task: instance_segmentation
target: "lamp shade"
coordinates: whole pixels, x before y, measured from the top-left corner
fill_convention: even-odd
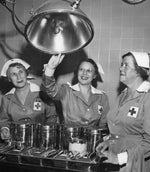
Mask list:
[[[48,1],[41,6],[36,10],[31,18],[30,18],[25,27],[25,36],[28,41],[36,48],[46,53],[52,54],[65,53],[69,53],[80,49],[86,46],[92,39],[94,34],[93,25],[92,23],[87,16],[83,13],[79,7],[75,8],[72,2],[65,0],[56,0],[53,2]]]
[[[125,2],[132,5],[133,3],[133,5],[141,3],[145,1],[146,0],[122,0]]]

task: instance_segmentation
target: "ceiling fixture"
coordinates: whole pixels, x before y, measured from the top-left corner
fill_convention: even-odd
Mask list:
[[[146,0],[122,0],[125,2],[129,4],[132,4],[133,5],[141,3],[145,1]]]
[[[81,0],[75,0],[74,2],[67,0],[53,0],[49,0],[43,4],[37,9],[33,12],[31,17],[26,24],[23,24],[16,15],[15,8],[16,0],[0,0],[0,3],[4,6],[11,12],[12,16],[12,20],[16,28],[26,39],[31,45],[40,50],[46,53],[53,54],[64,53],[68,53],[79,50],[89,44],[92,39],[94,35],[94,31],[92,22],[90,20],[87,16],[79,7]],[[18,23],[23,25],[24,29],[23,31],[18,27]],[[7,3],[12,3],[12,8],[10,9],[7,5]]]

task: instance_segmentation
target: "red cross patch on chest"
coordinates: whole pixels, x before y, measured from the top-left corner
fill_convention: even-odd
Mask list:
[[[103,111],[103,106],[98,105],[98,114],[100,114],[101,115]]]
[[[128,112],[127,116],[131,117],[136,118],[138,113],[139,107],[137,107],[131,106]]]
[[[37,99],[34,101],[33,110],[37,111],[41,111],[42,107],[42,104],[40,99]]]

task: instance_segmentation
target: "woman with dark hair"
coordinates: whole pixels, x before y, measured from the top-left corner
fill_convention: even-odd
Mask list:
[[[54,73],[56,69],[56,67],[60,64],[63,59],[64,55],[58,54],[60,55],[53,55],[50,59],[47,65],[46,65],[43,77],[43,81],[42,86],[44,90],[50,97],[56,100],[60,100],[62,104],[63,115],[64,119],[64,124],[71,126],[88,126],[88,127],[92,126],[97,126],[101,128],[106,128],[107,126],[106,117],[107,113],[109,110],[109,103],[107,95],[102,91],[97,89],[96,88],[99,74],[97,65],[96,64],[92,59],[86,59],[80,62],[77,69],[74,74],[73,85],[69,83],[58,85],[54,77]]]
[[[96,149],[99,156],[102,157],[102,156],[106,158],[105,162],[107,163],[116,164],[120,167],[117,171],[124,172],[149,172],[150,164],[150,82],[148,81],[150,65],[149,54],[145,52],[130,52],[122,56],[122,62],[120,68],[120,82],[127,86],[121,93],[118,98],[113,107],[109,112],[107,116],[108,125],[110,134],[105,141],[99,144]]]
[[[74,76],[72,80],[72,85],[74,85],[78,83],[78,70],[80,66],[81,63],[84,62],[90,63],[94,66],[95,72],[96,77],[94,78],[93,79],[91,83],[92,86],[96,88],[97,88],[97,85],[98,81],[102,82],[102,79],[97,65],[93,59],[88,58],[86,59],[85,59],[81,61],[80,62],[76,68],[74,72]],[[101,68],[101,72],[104,73],[102,70]]]

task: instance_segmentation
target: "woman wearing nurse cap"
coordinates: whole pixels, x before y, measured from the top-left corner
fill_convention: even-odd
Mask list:
[[[13,64],[17,63],[23,66],[23,68],[27,69],[26,70],[30,68],[30,65],[26,62],[24,60],[17,58],[13,58],[15,59],[8,60],[4,65],[1,71],[1,76],[6,77],[7,77],[7,74],[9,66]]]
[[[145,52],[130,52],[123,55],[122,58],[122,62],[120,68],[120,80],[126,87],[121,93],[118,97],[113,107],[109,112],[107,116],[108,125],[110,133],[109,137],[103,142],[98,145],[96,149],[97,153],[100,157],[102,156],[106,158],[105,163],[117,164],[121,166],[117,171],[124,172],[149,172],[150,164],[150,154],[149,156],[150,148],[150,82],[148,81],[150,64],[149,54]]]
[[[41,94],[40,87],[37,85],[27,80],[28,76],[28,70],[30,66],[30,65],[21,59],[12,59],[6,62],[3,67],[1,72],[1,76],[5,77],[12,83],[14,87],[3,97],[0,112],[0,118],[1,138],[4,139],[8,139],[10,135],[9,132],[9,125],[11,122],[23,120],[26,121],[26,118],[27,119],[33,122],[43,123],[50,122],[56,122],[57,118],[56,110],[54,104],[51,102],[45,102],[45,101],[42,96],[44,95],[42,91],[42,94]]]
[[[106,116],[109,110],[109,102],[107,94],[104,91],[97,89],[97,85],[99,76],[104,72],[102,69],[101,65],[99,65],[100,69],[94,60],[90,58],[85,59],[80,61],[80,62],[77,66],[72,79],[72,83],[67,83],[59,84],[56,80],[54,74],[58,66],[62,61],[65,55],[60,54],[58,55],[53,55],[50,59],[44,70],[42,86],[43,89],[47,94],[50,97],[54,100],[60,100],[62,105],[63,117],[64,120],[63,123],[68,126],[75,127],[99,127],[104,130],[108,128],[107,127]]]

